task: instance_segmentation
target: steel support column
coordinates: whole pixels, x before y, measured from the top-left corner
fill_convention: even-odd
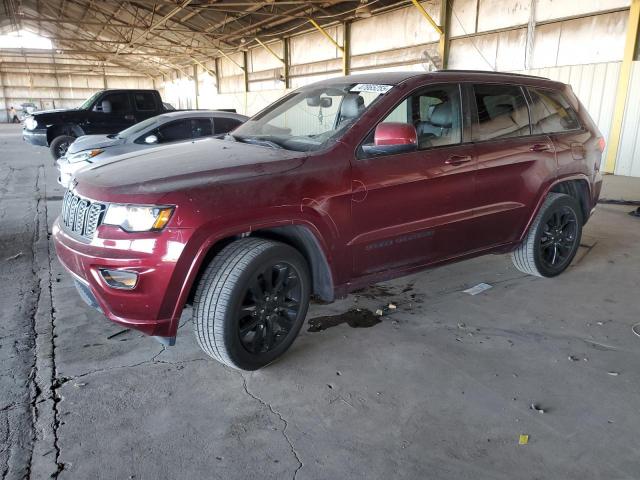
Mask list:
[[[2,94],[2,98],[7,121],[8,121],[12,120],[9,118],[9,109],[8,100],[6,94],[5,85],[4,74],[1,70],[0,73],[0,85]],[[2,63],[0,61],[0,67]]]
[[[244,114],[247,115],[248,109],[248,103],[249,81],[249,76],[248,57],[248,53],[245,49],[242,53],[243,53],[243,61],[244,69],[243,67],[244,79],[244,97],[245,101]]]
[[[215,70],[216,91],[217,95],[221,93],[220,86],[220,78],[219,71],[220,67],[219,62],[220,64],[220,60],[219,58],[215,58],[214,60]]]
[[[448,68],[449,49],[450,41],[450,30],[452,11],[450,0],[441,0],[441,8],[440,12],[441,26],[441,33],[440,35],[438,51],[441,58],[442,69]]]
[[[194,83],[195,103],[195,108],[199,110],[199,86],[198,71],[198,67],[197,65],[193,65],[193,79]]]
[[[348,75],[350,71],[350,44],[351,26],[351,22],[343,22],[343,47],[342,51],[343,59],[343,75]]]
[[[617,88],[613,119],[608,141],[606,160],[603,169],[604,172],[611,173],[615,172],[616,159],[618,154],[625,108],[627,100],[633,61],[637,42],[640,19],[640,0],[632,0],[629,13],[625,46],[622,61]]]
[[[290,40],[288,36],[283,39],[283,57],[284,62],[283,67],[283,72],[285,90],[290,88],[290,82],[289,67],[290,63],[289,48]]]

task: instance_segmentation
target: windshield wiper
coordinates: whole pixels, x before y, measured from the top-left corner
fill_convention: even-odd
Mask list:
[[[283,147],[277,143],[271,140],[266,139],[257,137],[246,137],[234,136],[229,134],[234,140],[239,142],[257,145],[266,146],[272,148],[279,149],[283,149]]]

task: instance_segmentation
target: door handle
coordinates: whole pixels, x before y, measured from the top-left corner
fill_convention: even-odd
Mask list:
[[[452,155],[447,158],[448,159],[444,162],[449,165],[458,165],[472,161],[472,157],[468,155],[463,156],[459,155]]]
[[[132,115],[125,115],[125,117],[123,117],[127,120],[134,120],[134,116]]]
[[[533,144],[529,149],[529,151],[534,152],[541,152],[553,150],[549,144]]]

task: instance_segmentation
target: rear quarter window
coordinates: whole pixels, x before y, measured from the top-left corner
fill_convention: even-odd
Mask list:
[[[559,92],[551,90],[532,88],[528,88],[532,102],[531,107],[532,127],[533,133],[544,133],[546,134],[577,130],[582,128],[576,112],[567,99]]]

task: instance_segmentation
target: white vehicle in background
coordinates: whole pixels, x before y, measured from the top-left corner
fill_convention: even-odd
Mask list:
[[[232,112],[212,110],[192,110],[166,113],[144,120],[116,134],[100,135],[87,135],[79,137],[69,147],[65,155],[57,160],[57,165],[59,172],[58,182],[66,189],[77,171],[87,166],[103,162],[116,156],[146,149],[164,144],[183,142],[200,138],[225,134],[233,130],[246,121],[248,117]]]
[[[26,102],[21,104],[20,105],[18,116],[21,122],[24,121],[27,116],[39,110],[39,109],[34,103],[30,102]]]

